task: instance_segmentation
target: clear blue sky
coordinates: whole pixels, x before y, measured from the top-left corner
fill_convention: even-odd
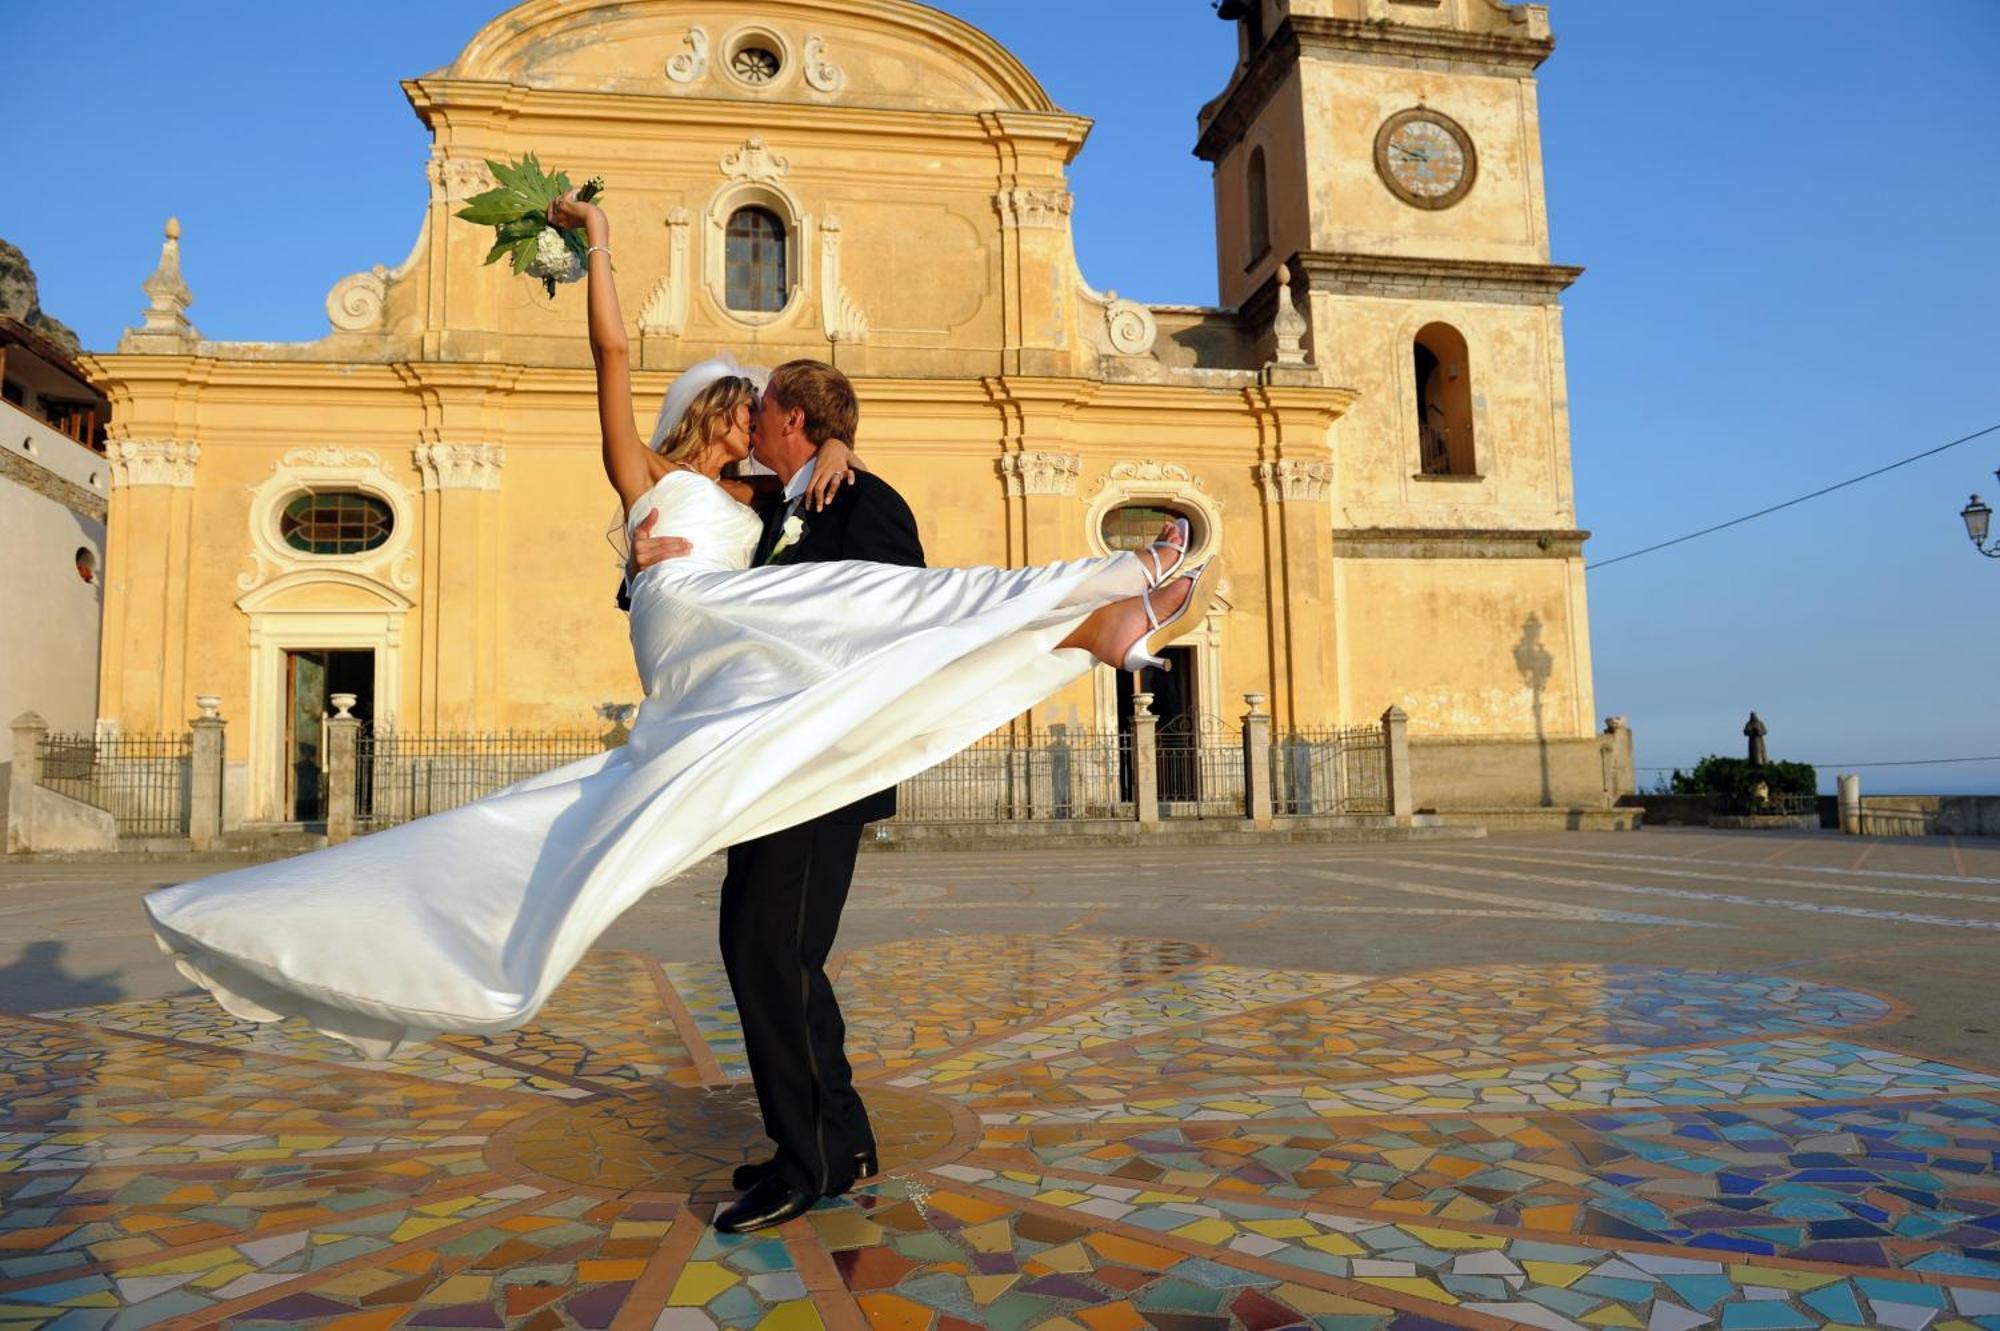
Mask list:
[[[1565,300],[1579,518],[1600,560],[1772,503],[2000,421],[1994,318],[2000,312],[1999,5],[1993,0],[1785,0],[1729,6],[1554,0],[1559,47],[1540,80],[1555,260],[1590,269]],[[325,332],[325,290],[341,275],[406,255],[420,217],[427,138],[396,82],[448,63],[502,0],[169,6],[146,0],[9,0],[11,181],[0,197],[0,234],[29,253],[48,309],[101,348],[137,317],[165,215],[180,215],[196,322],[209,337],[307,339]],[[1836,764],[2000,754],[2000,562],[1975,556],[1956,515],[1970,491],[1998,492],[2000,434],[1777,516],[1590,576],[1598,713],[1630,715],[1644,766],[1740,751],[1743,717],[1754,707],[1770,724],[1773,756]],[[1061,104],[1098,122],[1073,174],[1081,264],[1092,284],[1155,303],[1215,300],[1209,171],[1190,155],[1196,109],[1223,86],[1234,38],[1204,0],[948,0],[944,6],[1016,50]],[[1868,790],[2000,791],[2000,764],[1865,770]]]

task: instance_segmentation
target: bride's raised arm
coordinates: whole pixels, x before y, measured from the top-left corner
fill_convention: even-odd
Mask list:
[[[579,200],[574,190],[549,206],[548,217],[552,224],[567,228],[583,226],[587,240],[587,293],[589,338],[595,366],[603,461],[607,477],[627,509],[658,480],[657,455],[647,448],[637,432],[632,405],[629,340],[623,322],[612,271],[608,219],[599,206]]]

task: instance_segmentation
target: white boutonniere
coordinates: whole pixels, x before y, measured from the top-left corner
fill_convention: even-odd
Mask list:
[[[786,518],[779,537],[765,563],[775,562],[783,553],[798,542],[805,533],[806,526],[802,518],[795,514]]]

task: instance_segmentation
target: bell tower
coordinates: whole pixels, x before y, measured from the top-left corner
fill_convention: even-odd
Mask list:
[[[1585,736],[1594,732],[1582,565],[1571,478],[1560,297],[1582,270],[1551,264],[1535,73],[1555,49],[1546,6],[1489,0],[1220,0],[1217,14],[1235,25],[1239,57],[1227,88],[1200,112],[1196,154],[1214,165],[1219,295],[1247,331],[1271,327],[1280,266],[1289,264],[1314,363],[1323,380],[1358,395],[1335,429],[1331,529],[1342,715],[1362,721],[1394,703],[1410,712],[1412,731]],[[1517,668],[1518,648],[1530,639],[1552,662],[1531,680]]]

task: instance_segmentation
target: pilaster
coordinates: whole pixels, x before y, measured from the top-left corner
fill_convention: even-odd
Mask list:
[[[193,494],[201,447],[192,441],[127,439],[107,444],[112,486],[106,557],[107,618],[100,661],[100,714],[119,719],[129,733],[160,733],[180,727],[180,700],[186,695],[188,610]]]
[[[496,444],[442,442],[417,445],[413,458],[422,476],[424,595],[418,726],[433,732],[486,730],[499,727],[499,586],[500,488],[506,450]]]
[[[1337,658],[1337,626],[1342,607],[1336,603],[1332,542],[1332,499],[1337,475],[1328,441],[1329,428],[1347,402],[1330,403],[1326,391],[1265,385],[1249,391],[1250,404],[1259,421],[1263,459],[1253,468],[1263,502],[1271,673],[1271,708],[1275,726],[1285,730],[1329,724],[1340,716]]]

